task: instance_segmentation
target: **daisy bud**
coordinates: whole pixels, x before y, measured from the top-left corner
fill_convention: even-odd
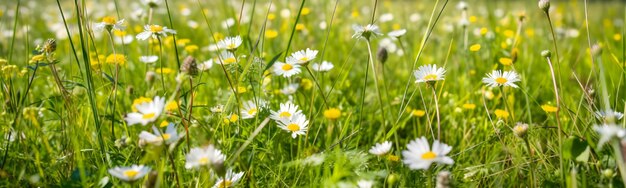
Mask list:
[[[538,3],[538,7],[544,11],[546,13],[548,13],[548,11],[550,7],[550,0],[539,0]]]
[[[381,46],[378,50],[377,55],[378,60],[382,63],[384,64],[387,61],[388,57],[388,52],[386,48]]]
[[[400,178],[398,174],[393,173],[391,174],[387,177],[387,184],[390,186],[388,187],[393,187],[394,184],[395,186],[395,184]]]
[[[145,80],[148,84],[152,84],[154,81],[156,77],[156,73],[152,71],[149,71],[146,73]]]
[[[602,171],[602,176],[603,174],[604,178],[611,179],[614,175],[614,171],[611,169],[606,169]]]
[[[133,86],[129,86],[126,88],[126,92],[128,95],[132,95],[134,92],[134,87]]]
[[[602,47],[598,44],[594,44],[591,48],[590,51],[592,55],[597,56],[601,55],[602,51]]]
[[[448,171],[442,171],[438,173],[437,176],[436,188],[450,188],[451,186],[451,173]]]
[[[148,175],[148,180],[144,182],[144,187],[148,187],[148,188],[152,187],[156,187],[156,184],[158,179],[158,175],[159,175],[157,171],[151,171]]]
[[[517,61],[518,57],[518,48],[513,48],[512,52],[511,53],[511,57],[512,63],[515,63]]]
[[[545,58],[550,58],[551,56],[551,52],[549,50],[545,50],[541,52],[541,56]]]
[[[55,51],[56,51],[57,46],[56,41],[55,39],[47,39],[44,43],[42,48],[41,51],[45,53],[51,53]]]
[[[196,76],[198,73],[198,67],[196,61],[196,59],[191,56],[188,56],[184,61],[183,66],[182,64],[181,70],[182,72],[187,74],[191,76]]]
[[[524,138],[526,135],[528,128],[528,124],[522,123],[517,123],[517,124],[513,129],[514,134],[517,136],[521,138]]]

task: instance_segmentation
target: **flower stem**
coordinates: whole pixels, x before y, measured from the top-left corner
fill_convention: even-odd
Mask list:
[[[435,105],[437,121],[437,139],[441,141],[441,130],[440,115],[438,101],[437,95],[434,84],[432,85],[431,86],[432,91],[434,102],[435,100]]]
[[[383,127],[385,126],[386,122],[385,115],[384,104],[382,98],[382,93],[381,93],[379,88],[378,79],[375,66],[371,48],[370,41],[368,40],[366,40],[369,56],[369,61],[372,68],[373,73],[373,77],[376,89],[378,96],[378,98],[380,105],[382,120]]]

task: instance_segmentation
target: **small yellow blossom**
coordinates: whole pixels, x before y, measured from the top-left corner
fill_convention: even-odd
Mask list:
[[[223,122],[226,124],[234,123],[234,122],[238,121],[239,117],[239,116],[235,114],[232,114],[229,116],[224,117]]]
[[[310,14],[310,9],[306,7],[304,7],[303,9],[302,7],[301,14],[302,15],[306,15]]]
[[[309,90],[313,87],[313,82],[309,79],[304,78],[303,80],[302,78],[300,85],[304,88],[302,89]]]
[[[114,64],[125,65],[126,61],[127,61],[125,56],[121,54],[112,54],[108,56],[107,55],[105,62],[109,64]]]
[[[621,41],[622,37],[619,33],[617,33],[613,35],[613,39],[616,41]]]
[[[470,51],[475,52],[479,51],[481,49],[481,45],[479,44],[473,44],[475,45],[471,45],[469,49]]]
[[[423,117],[426,113],[426,111],[417,109],[413,109],[411,112],[411,116],[419,117]]]
[[[272,29],[269,29],[265,31],[265,37],[269,39],[276,38],[278,36],[278,32],[277,31]]]
[[[305,29],[306,28],[304,24],[298,23],[300,24],[296,24],[296,29],[297,31],[301,31]]]
[[[270,20],[270,21],[275,19],[276,17],[277,16],[273,13],[269,13],[267,16],[267,19]]]
[[[163,120],[159,126],[162,127],[167,127],[169,124],[169,122],[165,120],[164,121]]]
[[[482,27],[480,30],[480,34],[483,36],[485,36],[487,34],[488,30],[486,27]]]
[[[400,161],[400,157],[392,154],[387,155],[387,158],[389,161],[396,162]]]
[[[542,105],[541,106],[541,107],[543,110],[544,111],[547,113],[553,113],[557,111],[558,109],[557,107],[546,104]]]
[[[165,111],[169,111],[170,112],[174,111],[178,109],[178,103],[175,101],[171,101],[167,102],[165,107]]]
[[[495,113],[496,117],[502,119],[507,119],[509,117],[509,113],[507,111],[499,109],[496,109],[494,113]]]
[[[499,58],[499,63],[505,66],[509,66],[512,65],[513,62],[511,58],[503,57],[501,58]]]
[[[237,87],[237,91],[240,95],[241,93],[245,93],[249,90],[246,89],[248,88],[243,86],[239,86]]]
[[[170,68],[159,68],[161,69],[157,69],[155,72],[159,74],[161,73],[165,74],[169,74],[174,72],[174,70]]]
[[[337,108],[332,108],[325,110],[323,113],[324,117],[331,120],[335,120],[339,118],[341,115],[341,110],[340,110]]]
[[[466,103],[461,106],[465,109],[470,110],[472,110],[476,108],[476,105],[471,103]]]
[[[184,50],[188,53],[193,53],[199,49],[200,48],[196,45],[187,45],[189,46],[185,46]]]
[[[477,22],[478,18],[475,16],[470,16],[469,18],[469,22],[472,23],[473,23]]]

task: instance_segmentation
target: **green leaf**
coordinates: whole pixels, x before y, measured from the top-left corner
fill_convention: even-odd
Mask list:
[[[586,162],[588,159],[590,154],[590,150],[587,142],[581,138],[575,137],[573,136],[569,138],[563,143],[563,156],[564,158],[581,162]]]
[[[281,56],[282,52],[280,52],[271,59],[266,66],[263,71],[264,72],[270,68],[277,60],[280,56]]]

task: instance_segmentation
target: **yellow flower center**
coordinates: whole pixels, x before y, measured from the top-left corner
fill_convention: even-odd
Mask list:
[[[164,133],[166,134],[162,134],[163,141],[164,140],[169,140],[171,136],[170,134]]]
[[[435,74],[429,74],[425,76],[424,77],[423,79],[428,81],[429,80],[435,80],[439,77]]]
[[[233,57],[229,57],[231,58],[224,59],[224,64],[227,64],[236,62],[236,59]]]
[[[131,178],[133,178],[139,174],[139,171],[131,169],[132,170],[127,170],[123,172],[124,176]]]
[[[293,66],[289,64],[285,64],[282,66],[282,70],[287,71],[294,69],[293,68]]]
[[[506,78],[500,77],[495,79],[496,83],[501,84],[505,84],[508,80]]]
[[[248,110],[248,114],[252,115],[256,114],[258,110],[256,109],[258,108],[252,108]]]
[[[279,115],[279,117],[282,117],[280,118],[285,117],[291,117],[291,114],[289,112],[285,111],[286,112],[281,112]]]
[[[435,152],[430,151],[428,152],[427,152],[423,154],[422,154],[421,158],[427,160],[433,159],[437,157],[437,154],[433,153]]]
[[[231,43],[227,45],[227,48],[229,49],[233,49],[237,46],[233,43]]]
[[[208,161],[208,157],[204,157],[200,158],[198,162],[202,165],[208,164],[209,160]]]
[[[309,58],[307,57],[303,57],[298,60],[305,62],[309,60]]]
[[[159,25],[151,25],[150,27],[150,31],[154,33],[161,32],[163,31],[163,27]]]
[[[154,113],[146,113],[148,114],[144,114],[142,118],[145,119],[149,119],[155,117],[156,114]]]
[[[231,114],[230,121],[233,122],[237,121],[239,117],[237,116],[239,115],[233,114],[232,116]]]
[[[224,180],[220,183],[219,188],[225,188],[230,187],[232,186],[232,182],[229,180]]]
[[[294,123],[292,123],[288,125],[287,128],[288,130],[292,131],[296,131],[300,130],[300,126]]]
[[[105,16],[102,20],[102,22],[103,22],[108,25],[114,25],[116,23],[116,19],[113,17],[109,16]]]

